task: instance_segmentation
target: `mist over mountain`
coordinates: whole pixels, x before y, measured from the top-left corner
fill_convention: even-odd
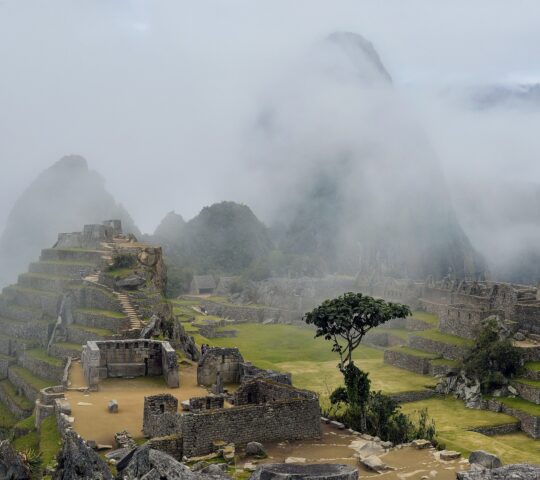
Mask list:
[[[122,220],[124,231],[140,234],[127,211],[115,201],[112,195],[106,191],[103,178],[97,173],[89,169],[86,161],[82,156],[71,155],[62,158],[39,175],[26,189],[15,203],[10,213],[4,230],[0,238],[0,284],[5,284],[15,279],[18,274],[26,270],[29,263],[38,258],[41,249],[54,244],[59,232],[80,231],[82,224],[99,223],[106,219],[117,218]]]
[[[270,188],[278,185],[284,195],[275,195],[274,225],[280,234],[279,245],[285,252],[298,253],[325,258],[328,271],[365,272],[377,271],[393,275],[420,278],[432,275],[438,278],[450,273],[460,277],[476,277],[485,271],[484,261],[472,246],[457,219],[451,203],[441,165],[425,133],[416,120],[413,112],[391,83],[391,78],[372,45],[360,35],[349,33],[334,33],[318,44],[293,68],[276,95],[272,95],[255,128],[253,157],[258,159],[259,174]],[[263,191],[263,198],[273,193]]]
[[[155,239],[167,244],[177,242],[184,230],[186,223],[182,216],[173,211],[171,211],[164,217],[156,228],[153,235]]]
[[[163,230],[166,225],[175,229],[167,229],[165,252],[171,263],[176,267],[189,268],[198,273],[240,273],[257,259],[265,257],[271,250],[272,244],[267,227],[257,218],[248,206],[232,202],[225,201],[203,208],[199,214],[180,227],[178,215],[169,213],[161,223],[152,239],[159,241],[163,236]]]

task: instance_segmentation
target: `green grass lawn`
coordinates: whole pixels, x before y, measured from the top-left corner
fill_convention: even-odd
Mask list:
[[[388,350],[400,352],[411,355],[430,359],[434,359],[438,358],[438,355],[433,353],[428,352],[421,350],[416,349],[405,346],[395,346],[397,347],[392,347],[388,349]]]
[[[472,346],[473,343],[472,340],[456,336],[443,333],[438,330],[432,329],[434,330],[428,330],[416,332],[414,335],[420,337],[440,342],[458,346]]]
[[[54,384],[54,382],[48,381],[41,378],[35,375],[31,372],[23,367],[17,366],[13,366],[9,368],[14,372],[27,383],[37,390],[50,386]]]
[[[407,340],[411,332],[405,329],[391,328],[385,328],[379,327],[377,328],[373,329],[369,332],[371,333],[384,334],[384,333],[398,337],[404,340]]]
[[[24,353],[28,356],[37,360],[43,361],[57,367],[63,367],[63,360],[59,358],[48,355],[46,350],[41,348],[36,348],[34,349],[28,350]]]
[[[111,330],[102,328],[94,327],[90,327],[83,325],[77,324],[73,324],[75,325],[71,325],[71,328],[75,328],[75,329],[95,334],[104,337],[111,336],[115,334],[116,333]]]
[[[535,388],[540,388],[540,381],[523,378],[518,378],[513,381],[527,385],[531,386]]]
[[[540,371],[540,361],[536,361],[538,362],[528,362],[524,365],[527,370],[536,371]]]
[[[79,308],[75,311],[83,313],[96,315],[119,319],[124,319],[125,317],[124,313],[114,311],[98,309],[86,308]]]
[[[518,397],[512,398],[501,397],[494,399],[510,407],[536,416],[540,416],[540,405],[538,405]]]
[[[459,366],[459,362],[456,360],[451,360],[442,358],[438,358],[431,361],[431,364],[437,366],[445,365],[453,367]]]
[[[259,367],[291,372],[293,376],[293,381],[298,387],[315,390],[325,397],[335,388],[342,383],[342,376],[337,368],[338,358],[331,350],[331,343],[321,338],[314,339],[314,330],[281,324],[272,325],[252,324],[241,324],[232,326],[237,332],[237,337],[231,338],[207,339],[198,335],[194,335],[198,344],[207,343],[213,346],[230,347],[238,347],[245,358]],[[404,375],[403,370],[383,363],[383,350],[362,346],[355,351],[354,357],[359,367],[371,373],[371,377],[373,388],[388,393],[422,390],[427,385],[435,385],[434,377],[415,374],[411,372]]]
[[[461,451],[465,456],[475,450],[481,449],[500,455],[504,463],[519,462],[540,462],[540,441],[531,439],[524,434],[513,434],[490,437],[468,430],[472,428],[499,425],[516,422],[516,418],[500,413],[465,408],[463,402],[452,397],[434,398],[417,402],[403,404],[402,409],[405,413],[410,414],[427,407],[430,417],[435,420],[438,439],[445,444],[446,448]]]
[[[426,312],[425,312],[416,311],[412,312],[412,317],[430,324],[436,327],[438,327],[439,323],[437,316],[434,314]]]
[[[17,423],[17,419],[5,405],[0,401],[0,429],[10,429]]]
[[[45,466],[51,463],[55,458],[62,445],[62,440],[56,424],[56,418],[54,415],[46,418],[41,423],[39,435],[39,449],[42,453],[43,465]]]
[[[15,387],[8,379],[0,381],[0,386],[4,391],[16,405],[20,408],[24,410],[32,410],[33,406],[31,402],[26,399],[23,395],[17,395]]]

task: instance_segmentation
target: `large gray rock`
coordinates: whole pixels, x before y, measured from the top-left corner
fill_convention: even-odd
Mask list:
[[[268,456],[267,455],[267,453],[264,447],[261,443],[257,442],[250,442],[246,445],[245,452],[246,456],[259,457],[259,458]]]
[[[30,468],[21,455],[13,449],[9,441],[10,440],[5,440],[0,443],[0,478],[8,480],[29,480],[32,478]]]
[[[362,448],[357,449],[357,453],[360,459],[369,457],[373,455],[380,455],[386,451],[379,443],[373,441],[369,441],[361,447]]]
[[[360,460],[361,464],[370,470],[374,471],[379,473],[389,469],[389,468],[377,455],[372,455],[366,458]]]
[[[198,472],[194,472],[184,465],[169,455],[161,451],[152,449],[147,445],[143,445],[135,450],[129,455],[118,463],[117,468],[119,473],[118,478],[122,480],[158,480],[162,479],[173,480],[196,480],[227,479],[229,478],[220,467],[210,469],[207,466]]]
[[[266,464],[257,468],[250,478],[250,480],[358,480],[358,469],[347,465],[333,464]]]
[[[466,472],[457,472],[457,480],[540,480],[540,465],[522,464],[515,464],[493,469],[484,469],[480,467]]]
[[[113,477],[106,464],[95,451],[90,448],[78,434],[71,430],[67,430],[62,449],[58,456],[58,465],[52,477],[55,480],[112,480]]]
[[[469,461],[470,465],[476,464],[488,469],[498,468],[502,466],[502,462],[496,455],[489,453],[485,451],[479,450],[480,451],[475,451],[470,454]]]

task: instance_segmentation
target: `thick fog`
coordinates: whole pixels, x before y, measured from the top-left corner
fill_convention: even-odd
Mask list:
[[[204,206],[225,199],[246,203],[270,225],[301,197],[313,170],[344,168],[344,180],[339,187],[347,192],[355,191],[357,176],[369,168],[392,176],[393,200],[421,189],[445,190],[474,246],[491,259],[511,260],[510,250],[534,244],[540,230],[537,189],[540,182],[539,152],[540,101],[533,94],[514,102],[492,87],[503,86],[503,93],[540,81],[540,4],[535,1],[346,1],[185,2],[171,1],[26,1],[4,0],[0,3],[0,131],[0,155],[3,169],[0,178],[0,229],[17,197],[39,173],[66,154],[81,154],[106,180],[106,189],[125,207],[141,230],[151,232],[170,209],[190,219]],[[356,83],[356,71],[342,73],[345,63],[324,48],[324,39],[337,30],[358,33],[371,42],[393,82],[387,86],[384,75],[369,63],[358,67],[365,76]],[[342,165],[360,152],[375,160],[360,172]],[[386,148],[371,156],[373,139]],[[346,194],[347,201],[361,201],[359,196]],[[385,181],[372,190],[384,193]],[[515,228],[505,228],[509,220]]]

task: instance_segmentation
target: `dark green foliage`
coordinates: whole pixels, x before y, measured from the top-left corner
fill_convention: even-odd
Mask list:
[[[34,478],[39,478],[42,470],[43,463],[42,454],[37,450],[30,448],[22,451],[21,453],[31,472]]]
[[[520,350],[512,345],[511,341],[507,338],[500,338],[495,321],[490,321],[481,328],[477,333],[474,346],[470,350],[464,359],[463,364],[463,368],[467,376],[480,381],[482,392],[486,394],[508,383],[509,379],[519,374],[522,369],[523,359]]]
[[[168,266],[167,271],[167,297],[174,298],[181,294],[188,293],[193,279],[193,271],[189,268],[183,268],[177,266],[166,258],[166,262]]]
[[[349,292],[334,299],[325,301],[312,311],[305,314],[304,319],[305,323],[316,326],[316,337],[322,337],[333,342],[332,350],[339,354],[340,360],[340,368],[343,372],[347,364],[351,363],[353,350],[358,347],[363,337],[370,329],[378,326],[394,318],[404,318],[412,314],[408,306],[377,299],[358,293]]]
[[[346,388],[342,386],[336,388],[330,395],[329,399],[332,405],[347,404],[349,403],[348,393]]]
[[[112,265],[108,268],[111,270],[127,268],[132,268],[137,266],[137,259],[135,255],[123,254],[114,255]]]
[[[272,250],[272,244],[266,226],[262,224],[247,206],[231,202],[222,202],[205,208],[194,218],[185,224],[183,228],[177,230],[177,238],[169,238],[164,248],[171,265],[181,268],[190,268],[198,274],[209,274],[216,273],[239,274],[249,267],[255,260],[263,258]]]
[[[352,362],[345,367],[344,374],[345,383],[348,400],[350,405],[357,405],[363,408],[368,401],[371,383],[369,378],[368,373],[364,372],[355,366],[354,362]]]

